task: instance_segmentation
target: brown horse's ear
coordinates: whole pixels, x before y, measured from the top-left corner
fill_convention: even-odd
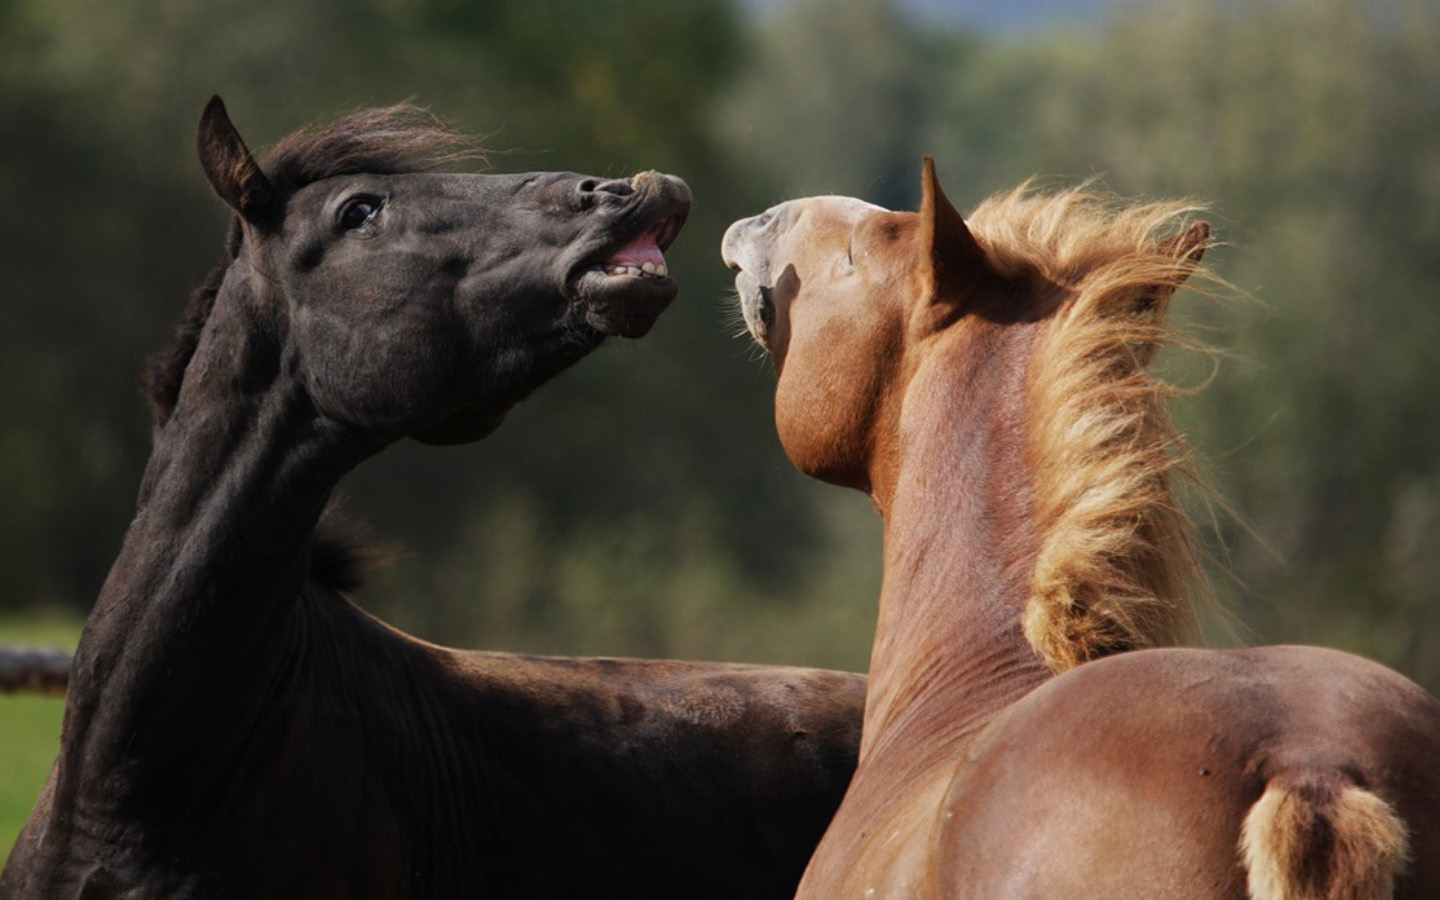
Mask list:
[[[269,207],[274,193],[270,182],[263,173],[230,120],[220,96],[212,96],[201,116],[196,139],[200,162],[213,188],[222,199],[248,221],[256,221]]]
[[[1186,277],[1199,263],[1209,245],[1210,227],[1205,221],[1197,221],[1181,232],[1160,242],[1158,248],[1162,254],[1176,259],[1183,260],[1187,267]]]
[[[944,194],[936,175],[933,157],[926,156],[923,160],[921,219],[921,230],[930,267],[932,296],[937,299],[959,295],[990,271],[985,254],[959,213]]]
[[[1177,261],[1178,267],[1172,276],[1147,293],[1141,302],[1143,306],[1162,314],[1165,304],[1197,268],[1204,253],[1210,244],[1211,227],[1205,221],[1197,221],[1178,233],[1157,243],[1155,249],[1161,256]]]
[[[1133,307],[1135,314],[1158,323],[1164,318],[1171,298],[1197,268],[1205,251],[1209,247],[1210,226],[1199,220],[1182,231],[1157,243],[1154,247],[1160,256],[1176,261],[1179,265],[1159,283],[1149,289],[1141,292]],[[1161,345],[1161,341],[1145,341],[1133,347],[1140,366],[1149,365]]]

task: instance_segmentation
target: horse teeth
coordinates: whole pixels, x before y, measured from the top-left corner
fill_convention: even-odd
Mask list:
[[[668,277],[668,266],[662,263],[654,263],[648,261],[638,266],[624,263],[616,264],[611,263],[599,264],[592,267],[592,271],[596,271],[611,277],[629,276],[657,278]]]

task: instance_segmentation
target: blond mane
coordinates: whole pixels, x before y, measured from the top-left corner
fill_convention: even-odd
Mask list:
[[[1038,194],[1028,184],[985,201],[968,220],[998,270],[1007,276],[1033,279],[1037,290],[1061,293],[1057,312],[1038,326],[1029,364],[1027,450],[1033,474],[1033,500],[1038,552],[1023,620],[1024,635],[1051,670],[1059,672],[1090,659],[1125,650],[1174,644],[1194,632],[1199,608],[1210,602],[1193,526],[1173,493],[1177,475],[1197,481],[1189,448],[1171,422],[1166,401],[1180,390],[1145,369],[1159,347],[1186,342],[1165,325],[1164,314],[1175,288],[1198,272],[1183,238],[1163,239],[1181,232],[1198,208],[1188,203],[1123,204],[1081,188]],[[1201,245],[1208,240],[1204,227],[1188,233]]]

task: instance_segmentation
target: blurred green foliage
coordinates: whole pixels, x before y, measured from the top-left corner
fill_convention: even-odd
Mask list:
[[[1440,7],[1420,0],[1233,3],[1187,1],[1121,6],[1103,32],[1081,41],[1069,36],[986,49],[950,80],[952,116],[984,115],[996,90],[1026,119],[976,174],[987,183],[1005,183],[1035,171],[1084,176],[1098,173],[1122,195],[1190,195],[1211,203],[1224,242],[1213,264],[1254,301],[1227,307],[1180,309],[1206,337],[1229,352],[1215,382],[1182,409],[1182,420],[1244,521],[1222,521],[1217,548],[1230,573],[1216,582],[1254,638],[1339,645],[1386,661],[1440,690],[1440,413],[1433,387],[1440,384],[1440,80]],[[967,130],[939,128],[930,142],[942,157],[965,156]]]
[[[120,540],[147,449],[147,422],[132,378],[219,251],[226,216],[193,162],[193,124],[206,97],[219,91],[253,146],[352,107],[412,98],[485,138],[495,170],[566,169],[614,176],[653,166],[688,178],[698,205],[670,260],[684,291],[649,338],[604,349],[528,401],[490,441],[464,448],[398,447],[365,465],[348,484],[349,506],[401,552],[357,598],[397,625],[446,644],[548,652],[691,656],[865,667],[879,573],[879,525],[864,498],[812,483],[790,469],[772,433],[769,370],[735,333],[717,242],[727,222],[794,195],[843,192],[901,208],[915,203],[919,154],[934,153],[951,196],[966,206],[1033,173],[1068,180],[1095,176],[1124,196],[1190,195],[1208,201],[1225,242],[1213,264],[1255,301],[1178,310],[1229,353],[1214,383],[1180,414],[1247,526],[1222,517],[1216,537],[1221,589],[1253,639],[1325,642],[1380,657],[1440,690],[1440,150],[1440,13],[1430,0],[1121,3],[1100,23],[995,36],[910,19],[886,0],[795,0],[754,15],[725,0],[343,0],[291,4],[154,0],[10,0],[0,10],[0,242],[7,278],[0,342],[0,571],[3,609],[89,605]]]

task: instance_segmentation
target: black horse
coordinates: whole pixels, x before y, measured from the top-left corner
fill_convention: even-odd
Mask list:
[[[611,336],[643,336],[677,291],[661,255],[686,218],[690,194],[681,180],[649,171],[622,181],[568,174],[468,175],[432,171],[451,151],[450,135],[412,107],[372,111],[285,140],[258,166],[216,98],[202,116],[197,143],[207,178],[236,213],[226,253],[149,375],[156,432],[134,519],[77,648],[58,760],[0,878],[0,898],[789,897],[854,768],[864,687],[859,676],[808,670],[661,661],[543,658],[449,650],[412,639],[363,614],[338,591],[349,558],[317,534],[328,500],[343,474],[400,437],[451,443],[484,437],[531,391]]]

